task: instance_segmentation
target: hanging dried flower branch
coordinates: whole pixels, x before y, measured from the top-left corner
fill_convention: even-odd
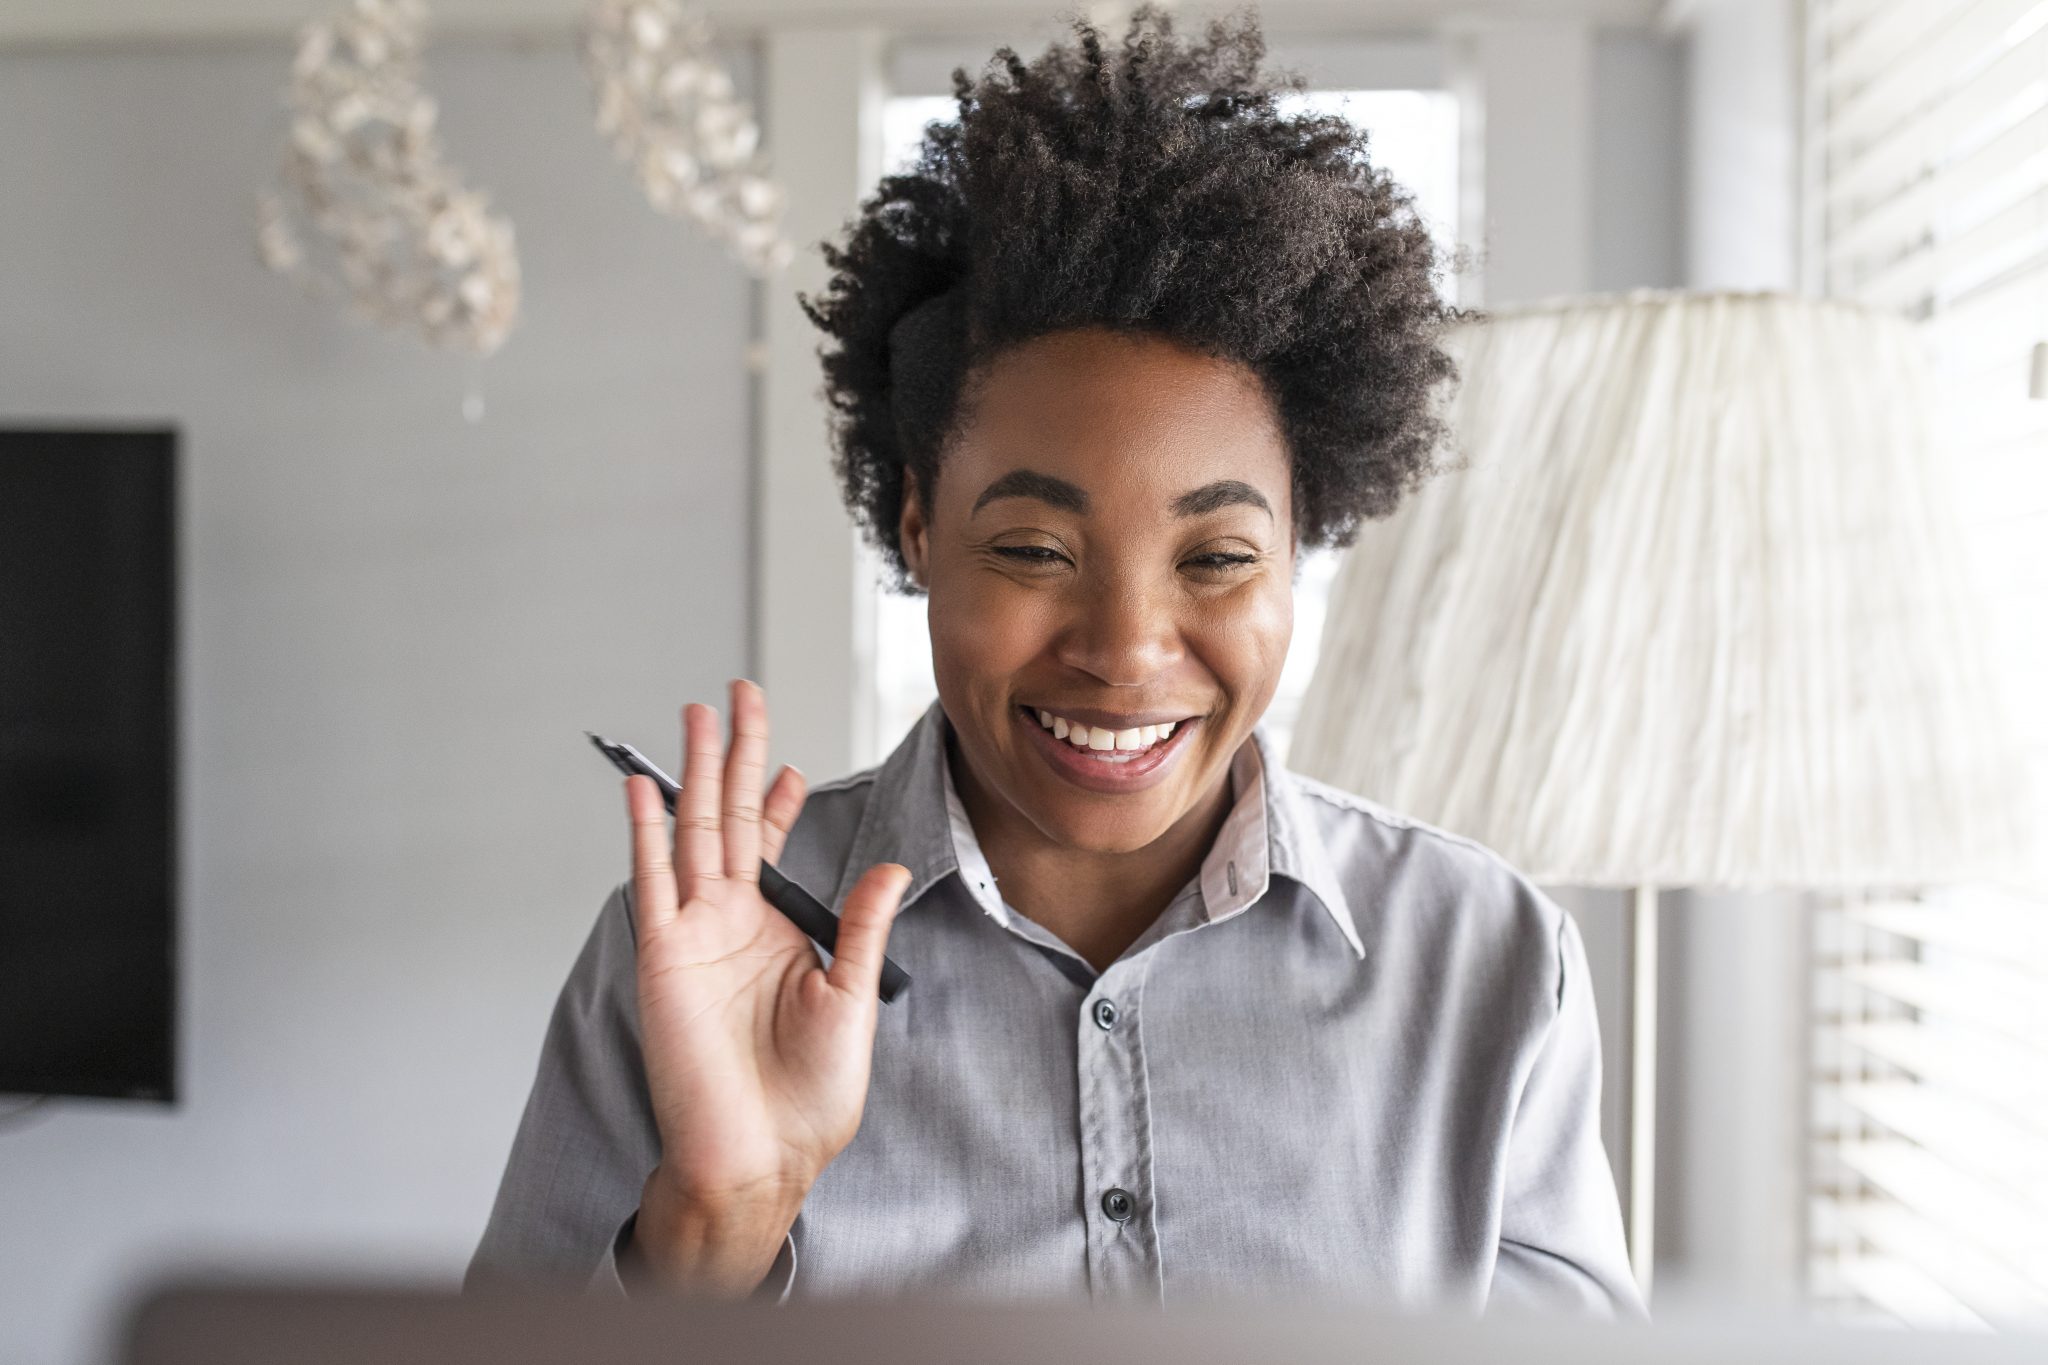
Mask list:
[[[259,195],[258,248],[264,263],[326,297],[347,296],[361,314],[382,325],[417,328],[431,343],[489,354],[503,342],[517,315],[521,283],[510,221],[490,211],[486,195],[464,187],[442,158],[435,132],[436,106],[420,87],[419,60],[425,7],[418,0],[355,0],[334,20],[310,22],[302,31],[290,86],[291,133],[281,171],[283,190]]]
[[[660,211],[694,220],[724,242],[752,274],[764,275],[786,264],[794,253],[777,226],[784,195],[767,177],[756,153],[758,129],[747,106],[734,99],[731,76],[710,57],[710,28],[701,15],[684,13],[674,0],[597,0],[587,18],[583,46],[586,65],[597,88],[597,128],[608,138],[618,158],[632,165],[650,202]]]

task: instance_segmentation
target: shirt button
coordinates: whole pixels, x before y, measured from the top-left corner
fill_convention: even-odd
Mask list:
[[[1134,1211],[1134,1200],[1128,1191],[1114,1186],[1104,1193],[1101,1200],[1101,1206],[1105,1215],[1114,1221],[1121,1223],[1129,1219]]]
[[[1093,1007],[1093,1018],[1098,1026],[1106,1031],[1114,1027],[1118,1017],[1118,1011],[1113,1002],[1107,999],[1099,999]]]

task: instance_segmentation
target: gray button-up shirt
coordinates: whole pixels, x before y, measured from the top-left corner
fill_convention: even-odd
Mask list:
[[[814,1184],[763,1290],[778,1298],[901,1292],[1172,1301],[1213,1294],[1297,1296],[1477,1308],[1505,1301],[1634,1316],[1642,1311],[1628,1267],[1614,1186],[1598,1132],[1600,1053],[1583,946],[1570,915],[1487,847],[1285,770],[1260,726],[1232,760],[1233,807],[1199,872],[1136,941],[1100,975],[1057,936],[1005,904],[952,784],[945,756],[950,723],[937,702],[882,765],[811,791],[778,866],[837,908],[867,866],[895,860],[914,872],[887,946],[914,984],[880,1012],[868,1099],[857,1135]],[[660,1149],[641,1059],[629,881],[613,888],[555,1006],[525,1112],[467,1283],[566,1277],[623,1293],[616,1257]]]

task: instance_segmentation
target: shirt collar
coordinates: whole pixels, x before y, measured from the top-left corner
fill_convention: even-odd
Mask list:
[[[945,757],[949,721],[936,699],[878,769],[834,899],[839,906],[868,867],[880,862],[899,862],[913,873],[903,901],[904,912],[947,875],[957,873],[978,906],[1008,928],[1010,912],[1004,904],[953,783]],[[1305,886],[1330,918],[1356,957],[1365,955],[1354,918],[1303,796],[1261,724],[1233,758],[1230,770],[1234,803],[1198,874],[1206,921],[1213,922],[1238,914],[1264,897],[1275,874]]]

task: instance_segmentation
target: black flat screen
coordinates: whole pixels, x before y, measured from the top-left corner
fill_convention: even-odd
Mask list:
[[[175,432],[0,431],[0,1092],[122,1097],[169,1101],[175,1098]]]

